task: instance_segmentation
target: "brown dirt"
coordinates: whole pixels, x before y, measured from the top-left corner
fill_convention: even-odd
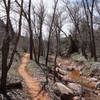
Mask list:
[[[37,80],[32,77],[31,76],[26,70],[25,67],[26,67],[29,60],[29,54],[25,54],[22,59],[21,64],[18,68],[18,71],[21,76],[24,80],[29,90],[28,91],[31,96],[32,100],[49,100],[49,99],[45,92],[43,91],[40,92],[41,88],[39,81],[38,83]]]

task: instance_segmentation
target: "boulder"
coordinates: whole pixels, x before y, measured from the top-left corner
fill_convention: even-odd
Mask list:
[[[74,99],[72,100],[80,100],[80,97],[76,96],[72,98]]]
[[[76,96],[72,98],[74,99],[72,100],[85,100],[85,98],[83,97]]]
[[[61,94],[65,94],[70,95],[68,94],[73,94],[73,91],[63,84],[59,82],[57,82],[55,83],[57,88],[60,90]]]
[[[94,63],[93,64],[91,69],[91,73],[90,76],[100,76],[100,63],[98,62]]]
[[[81,94],[82,93],[82,89],[81,85],[80,85],[76,83],[69,83],[67,86],[71,89],[76,93]]]
[[[96,82],[99,81],[95,78],[90,78],[89,81],[92,82]]]
[[[56,68],[56,71],[62,75],[66,75],[67,73],[67,72],[59,68]]]
[[[56,87],[56,92],[58,93],[56,93],[59,97],[59,93],[60,95],[61,100],[73,100],[73,91],[67,87],[63,84],[59,82],[57,82],[55,83]]]

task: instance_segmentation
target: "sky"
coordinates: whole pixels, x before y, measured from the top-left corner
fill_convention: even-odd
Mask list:
[[[53,9],[52,8],[54,4],[54,0],[43,0],[44,4],[46,4],[47,10],[48,8],[48,13],[52,13]],[[67,34],[69,34],[69,30],[74,27],[73,26],[72,24],[67,22],[63,27],[62,30]],[[63,6],[64,5],[62,1],[63,0],[59,0],[58,4],[59,6]],[[47,35],[47,31],[45,26],[43,30],[44,30],[44,35],[46,36]],[[40,0],[34,0],[33,4],[37,4],[37,6]],[[70,0],[72,2],[75,0]],[[62,34],[64,35],[63,32]]]
[[[48,11],[50,14],[53,10],[52,9],[54,1],[55,0],[43,0],[44,4],[45,4],[47,9],[48,9]],[[72,28],[73,30],[73,24],[69,22],[65,22],[67,23],[63,26],[62,30],[67,34],[70,34],[70,32],[69,32]],[[15,17],[17,17],[16,20],[18,20],[19,16],[17,14],[13,13],[12,14],[12,20],[14,27],[18,29],[17,24],[17,23],[18,22],[14,21]],[[48,33],[47,31],[47,27],[44,26],[43,29],[44,36],[47,37]],[[41,0],[32,0],[33,5],[37,6],[35,5],[39,6],[38,5]],[[5,15],[3,10],[1,5],[0,7],[0,17]],[[59,0],[59,5],[62,6],[63,6],[63,4],[62,0]],[[76,0],[71,0],[69,1],[74,3],[75,1]],[[23,1],[28,2],[28,0],[25,0]],[[24,23],[25,25],[25,21],[23,21]],[[24,34],[24,31],[23,32],[22,34]],[[91,2],[91,0],[88,1]],[[27,2],[26,5],[28,4]],[[24,30],[24,28],[22,29]]]
[[[53,10],[52,9],[54,2],[54,0],[43,0],[44,4],[45,4],[47,9],[48,9],[48,13],[51,13]],[[12,12],[11,15],[12,21],[14,28],[17,28],[18,29],[17,25],[18,26],[17,24],[19,23],[14,20],[16,20],[20,19],[19,18],[18,14]],[[66,23],[63,28],[62,28],[65,33],[66,31],[66,34],[69,34],[69,31],[67,31],[71,29],[69,28],[72,28],[72,24],[70,23]],[[1,6],[0,4],[0,19],[2,16],[6,16],[5,15],[4,11],[2,7],[4,5]],[[47,37],[48,36],[47,27],[44,26],[43,29],[44,36]],[[41,0],[32,0],[33,5],[38,5],[40,1]],[[64,4],[60,1],[62,0],[59,0],[59,5],[63,5]],[[23,1],[28,2],[28,0],[25,0]],[[23,34],[24,34],[25,31],[23,31],[22,35]],[[23,20],[24,24],[25,24],[25,23]],[[27,2],[26,5],[28,4]],[[70,0],[72,1],[74,0]],[[13,7],[15,7],[14,5]],[[24,28],[22,29],[24,30]],[[16,19],[15,18],[16,16]]]

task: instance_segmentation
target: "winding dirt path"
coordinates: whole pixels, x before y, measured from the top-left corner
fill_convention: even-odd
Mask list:
[[[49,100],[48,97],[47,97],[45,92],[44,91],[40,92],[41,88],[40,84],[37,82],[37,80],[32,77],[31,78],[31,74],[30,76],[27,71],[25,69],[26,65],[27,66],[29,59],[29,54],[25,54],[22,59],[20,66],[18,67],[18,71],[21,76],[24,80],[26,84],[29,89],[28,91],[31,96],[32,100]]]

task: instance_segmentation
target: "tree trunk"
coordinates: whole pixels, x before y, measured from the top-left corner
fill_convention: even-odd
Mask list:
[[[4,39],[2,49],[2,70],[1,83],[1,90],[3,94],[6,94],[6,88],[7,74],[7,60],[9,52],[9,44],[10,40],[9,42],[9,37],[8,37]]]
[[[43,24],[41,20],[40,24],[40,28],[39,41],[39,46],[38,50],[39,48],[38,53],[38,64],[40,59],[41,54],[43,54],[42,41],[42,24]]]
[[[57,32],[56,33],[56,39],[57,43],[56,46],[57,44],[56,49],[55,57],[54,64],[54,82],[56,82],[56,66],[57,66],[56,62],[59,51],[59,38]]]
[[[32,53],[33,49],[32,51],[33,47],[33,36],[31,26],[31,0],[29,0],[29,8],[28,12],[29,22],[28,20],[29,26],[30,38],[30,58],[32,61],[33,57],[33,51]]]
[[[92,41],[93,49],[92,47],[93,51],[94,61],[97,61],[96,52],[95,40],[93,27],[93,15],[91,13],[91,33]]]
[[[49,53],[50,43],[50,39],[51,33],[49,33],[49,36],[47,46],[47,51],[45,64],[47,66]]]
[[[33,37],[31,33],[30,35],[30,58],[32,61],[33,57],[33,52],[32,51],[33,47],[33,43],[32,40],[33,42]]]
[[[5,37],[3,41],[2,50],[2,70],[1,83],[1,89],[2,93],[6,94],[6,88],[7,74],[7,59],[9,54],[9,50],[10,40],[11,42],[9,32],[10,16],[10,0],[8,0],[7,5],[6,2],[7,1],[3,0],[6,10],[7,18],[6,31]]]
[[[52,30],[52,26],[54,22],[56,9],[58,2],[58,0],[56,0],[55,4],[54,9],[53,15],[50,27],[48,40],[47,47],[47,51],[46,60],[45,63],[47,67],[49,53],[50,45],[50,39]]]
[[[81,48],[83,57],[84,56],[87,60],[86,48],[86,46],[84,42],[83,42]]]

